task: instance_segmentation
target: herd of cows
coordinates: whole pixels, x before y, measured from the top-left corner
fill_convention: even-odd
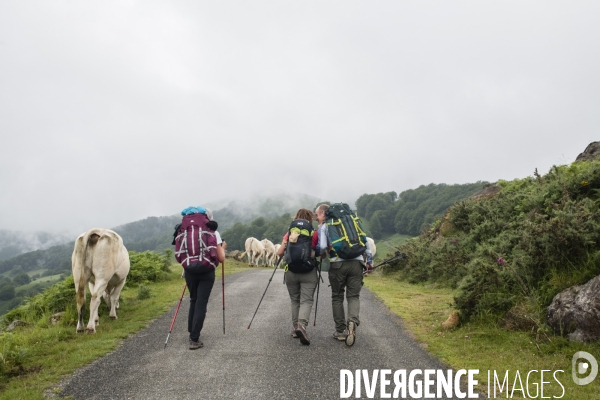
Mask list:
[[[261,260],[268,266],[275,267],[277,260],[277,252],[282,244],[273,244],[270,240],[266,239],[260,241],[254,237],[246,238],[245,245],[245,252],[241,254],[241,258],[247,256],[248,266],[258,265]],[[376,246],[372,238],[367,237],[372,254],[375,258],[376,250]]]
[[[245,245],[245,252],[241,256],[242,259],[246,255],[248,259],[248,263],[250,266],[255,265],[259,265],[260,260],[263,260],[265,265],[271,266],[275,266],[277,257],[276,254],[282,244],[273,244],[270,240],[266,239],[260,241],[254,237],[246,238]]]
[[[96,327],[99,323],[98,310],[102,297],[110,310],[109,316],[113,319],[117,318],[116,311],[119,307],[119,297],[130,269],[130,262],[128,252],[124,245],[121,237],[115,231],[95,227],[80,235],[75,242],[74,250],[72,256],[72,269],[75,286],[78,316],[77,333],[84,332],[83,310],[86,296],[86,285],[88,285],[91,294],[90,309],[90,316],[86,329],[88,333],[96,333]],[[274,244],[266,238],[261,241],[250,236],[245,243],[245,251],[242,256],[247,255],[249,265],[258,265],[261,260],[268,266],[275,266],[277,259],[277,254],[280,244]],[[376,246],[371,238],[367,238],[374,258],[376,251]]]

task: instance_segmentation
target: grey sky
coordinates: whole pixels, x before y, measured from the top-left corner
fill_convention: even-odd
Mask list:
[[[544,173],[554,164],[571,163],[590,141],[599,140],[600,114],[600,2],[359,1],[234,1],[100,1],[1,1],[0,10],[0,229],[27,230],[80,231],[95,226],[110,227],[150,216],[175,214],[186,206],[262,193],[296,191],[335,201],[351,201],[363,193],[404,190],[428,183],[461,183],[531,176],[535,167]]]

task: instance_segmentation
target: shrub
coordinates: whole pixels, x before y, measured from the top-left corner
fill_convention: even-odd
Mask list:
[[[136,286],[142,283],[152,282],[167,279],[171,262],[168,257],[168,255],[164,255],[147,251],[141,253],[133,252],[129,252],[131,267],[126,283],[127,286]]]
[[[25,304],[8,312],[5,316],[5,321],[10,322],[16,319],[20,319],[30,321],[34,321],[46,314],[52,314],[57,312],[64,311],[70,306],[75,308],[75,290],[73,276],[70,276],[65,279],[48,288],[43,292],[27,300]]]
[[[151,291],[149,287],[142,284],[140,284],[138,288],[138,294],[137,296],[138,300],[142,300],[147,299],[151,297]]]
[[[554,295],[572,285],[583,283],[600,273],[600,161],[574,163],[569,166],[554,167],[545,175],[498,183],[503,190],[494,197],[463,200],[453,205],[447,212],[453,228],[441,233],[440,225],[403,245],[403,250],[409,258],[390,269],[401,270],[400,276],[412,282],[440,282],[459,289],[454,301],[464,317],[475,315],[501,315],[525,298],[535,298],[543,308],[550,303]]]
[[[25,285],[30,283],[31,281],[31,279],[27,273],[23,273],[18,275],[13,278],[13,282],[14,282],[16,286]]]
[[[0,300],[10,300],[14,298],[15,296],[15,286],[11,284],[5,284],[0,287]]]
[[[0,382],[4,382],[11,376],[19,375],[23,369],[23,363],[28,353],[19,345],[17,336],[10,332],[4,332],[2,336],[0,351]]]

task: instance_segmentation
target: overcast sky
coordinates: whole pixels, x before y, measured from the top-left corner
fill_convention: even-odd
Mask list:
[[[600,3],[596,1],[551,2],[497,1],[111,1],[2,1],[0,7],[0,229],[80,232],[91,227],[111,227],[150,216],[171,215],[188,206],[264,193],[301,192],[332,201],[352,201],[362,193],[397,192],[431,183],[462,183],[527,177],[537,167],[542,174],[555,164],[569,164],[591,141],[600,140]]]

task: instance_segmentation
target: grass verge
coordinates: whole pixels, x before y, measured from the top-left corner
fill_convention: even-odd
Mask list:
[[[72,373],[77,369],[114,350],[121,344],[122,340],[144,329],[150,322],[164,313],[178,301],[184,282],[180,277],[181,269],[180,265],[173,265],[168,280],[146,285],[150,290],[150,298],[138,300],[138,287],[123,290],[118,313],[119,320],[113,321],[109,320],[107,307],[102,303],[100,311],[100,322],[95,335],[75,334],[76,321],[72,318],[53,326],[45,319],[33,326],[20,328],[13,332],[0,333],[0,364],[8,360],[18,360],[20,364],[17,374],[8,377],[0,389],[0,399],[42,399],[45,391],[60,381],[63,377]],[[225,275],[249,269],[244,263],[228,259],[225,263]],[[216,275],[221,276],[220,266]]]
[[[452,311],[453,290],[423,285],[414,285],[398,280],[393,276],[381,276],[373,274],[365,279],[365,285],[381,299],[391,311],[402,318],[405,326],[413,335],[415,339],[433,355],[456,370],[461,369],[478,369],[479,389],[484,398],[488,395],[488,371],[491,371],[491,397],[493,397],[494,370],[498,375],[501,383],[508,371],[508,382],[513,398],[534,398],[540,389],[540,370],[551,370],[544,374],[544,397],[568,399],[600,399],[600,377],[588,385],[582,386],[576,385],[572,378],[572,356],[578,351],[586,351],[600,361],[600,343],[590,344],[573,343],[559,336],[548,336],[525,332],[510,332],[492,323],[480,322],[467,323],[455,329],[447,331],[440,327]],[[553,376],[555,370],[563,370],[555,375],[564,388],[564,392]],[[497,397],[507,398],[506,389],[501,393],[497,389]],[[538,370],[530,375],[529,386],[526,382],[528,371]],[[522,384],[517,378],[517,370]],[[536,397],[541,398],[541,392]]]

